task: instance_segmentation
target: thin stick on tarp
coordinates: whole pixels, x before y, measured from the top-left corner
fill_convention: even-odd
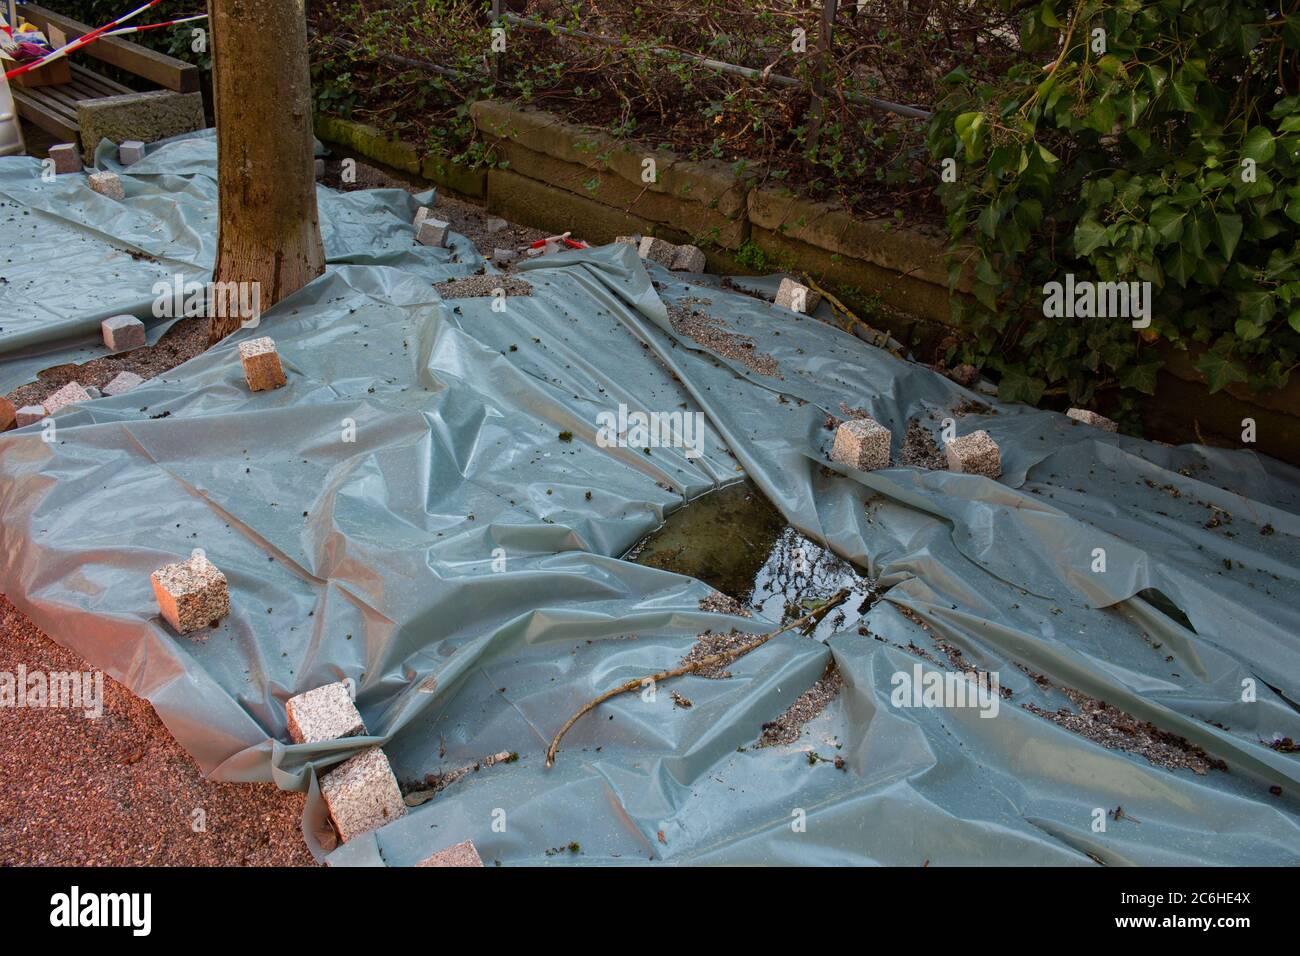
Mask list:
[[[582,717],[606,701],[624,693],[635,692],[647,685],[727,663],[751,652],[779,635],[808,624],[818,622],[831,610],[847,599],[852,590],[844,587],[817,609],[779,628],[743,645],[697,660],[692,663],[644,677],[636,678],[605,692],[587,703],[570,717],[554,736],[547,751],[545,765],[548,769],[553,765],[562,738]]]

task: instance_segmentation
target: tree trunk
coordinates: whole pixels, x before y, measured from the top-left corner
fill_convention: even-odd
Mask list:
[[[264,311],[325,272],[325,258],[320,234],[315,189],[309,68],[303,0],[209,0],[213,93],[218,149],[219,240],[213,282],[257,283],[260,309]],[[212,314],[210,344],[240,328],[241,317]]]

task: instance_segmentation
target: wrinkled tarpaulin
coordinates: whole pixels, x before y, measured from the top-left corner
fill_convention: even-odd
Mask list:
[[[826,415],[861,406],[900,435],[910,417],[951,416],[972,393],[819,322],[649,266],[668,302],[687,296],[777,360],[780,378],[753,373],[673,333],[661,299],[630,247],[614,246],[527,262],[519,272],[535,289],[494,313],[491,298],[441,301],[432,284],[484,265],[463,237],[449,251],[411,246],[414,199],[395,189],[337,195],[320,190],[330,272],[221,345],[127,394],[59,413],[56,444],[35,426],[0,437],[0,588],[44,630],[151,701],[167,726],[212,777],[309,788],[308,843],[325,829],[314,773],[371,743],[380,743],[406,782],[508,749],[522,759],[468,776],[396,822],[334,851],[330,862],[409,864],[446,845],[472,838],[487,861],[756,863],[1293,864],[1300,860],[1296,759],[1266,745],[1278,735],[1300,739],[1294,701],[1300,681],[1300,471],[1247,451],[1166,447],[1071,424],[1064,416],[1011,405],[957,417],[959,433],[986,427],[1003,449],[1002,480],[901,468],[864,475],[828,468]],[[158,271],[206,275],[214,246],[214,148],[208,136],[162,146],[125,172],[125,203],[93,195],[78,175],[40,184],[34,160],[0,160],[0,195],[31,227],[4,230],[6,387],[110,313],[143,306]],[[572,711],[607,687],[676,664],[704,628],[768,631],[775,623],[701,613],[703,583],[617,559],[683,502],[742,477],[742,468],[796,527],[879,577],[885,596],[867,615],[869,634],[839,633],[826,644],[787,634],[731,666],[732,679],[673,681],[694,707],[625,694],[570,730],[555,768],[543,769],[545,743]],[[1064,684],[1196,743],[1229,767],[1200,776],[1097,745],[1025,709],[1067,707]],[[943,661],[933,634],[1013,691],[991,720],[975,709],[902,709],[891,705],[892,676],[917,664],[910,641]],[[148,573],[201,547],[230,579],[233,613],[200,641],[174,637],[156,614]],[[286,745],[284,702],[292,694],[346,676],[358,682],[358,705],[375,736],[319,745]],[[703,410],[710,424],[703,454],[597,446],[597,415],[621,404],[648,411]],[[758,732],[819,677],[832,657],[845,677],[842,694],[793,746],[753,749]],[[236,342],[273,334],[288,372],[288,387],[252,396],[242,381]],[[111,248],[142,250],[162,261],[140,265]],[[1093,574],[1094,548],[1106,549],[1107,572]],[[1094,833],[1095,812],[1124,808]],[[1243,702],[1243,680],[1258,686],[1258,702]],[[843,756],[845,770],[807,758]],[[1018,664],[1052,680],[1041,687]]]

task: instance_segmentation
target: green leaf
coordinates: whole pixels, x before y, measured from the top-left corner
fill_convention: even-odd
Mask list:
[[[1195,363],[1195,367],[1206,376],[1209,393],[1215,393],[1230,383],[1245,381],[1247,377],[1239,365],[1217,352],[1210,350],[1204,353]]]
[[[1230,261],[1241,237],[1243,229],[1243,221],[1240,215],[1232,213],[1216,213],[1214,217],[1215,239],[1216,244],[1226,259]]]
[[[1075,229],[1073,238],[1075,253],[1081,256],[1087,256],[1100,247],[1108,244],[1107,229],[1095,220],[1085,219],[1079,222]]]
[[[1000,401],[1019,401],[1036,405],[1046,387],[1046,383],[1042,379],[1029,376],[1021,366],[1013,366],[1004,370],[998,388],[998,397]]]
[[[1258,163],[1263,163],[1269,161],[1275,153],[1275,137],[1267,127],[1261,126],[1255,126],[1247,133],[1242,146],[1242,156],[1254,160]]]
[[[1169,83],[1170,101],[1174,108],[1183,112],[1196,112],[1196,106],[1195,85],[1176,79]]]
[[[1118,380],[1121,387],[1134,389],[1148,395],[1155,395],[1158,372],[1162,363],[1157,360],[1136,365],[1132,365],[1124,369],[1119,373]]]
[[[1183,230],[1183,223],[1186,213],[1182,210],[1165,201],[1158,201],[1158,204],[1153,207],[1149,219],[1150,225],[1165,244],[1176,242],[1181,238]]]

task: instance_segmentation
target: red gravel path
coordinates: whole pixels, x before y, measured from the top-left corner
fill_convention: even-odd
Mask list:
[[[299,829],[304,795],[281,792],[271,784],[219,784],[204,780],[197,766],[169,734],[149,704],[104,675],[104,715],[88,720],[80,711],[0,707],[0,865],[146,865],[213,866],[234,865],[313,866]],[[0,595],[0,672],[15,674],[20,663],[31,671],[90,671],[80,658],[53,642]],[[206,830],[194,832],[194,809],[205,811]]]

